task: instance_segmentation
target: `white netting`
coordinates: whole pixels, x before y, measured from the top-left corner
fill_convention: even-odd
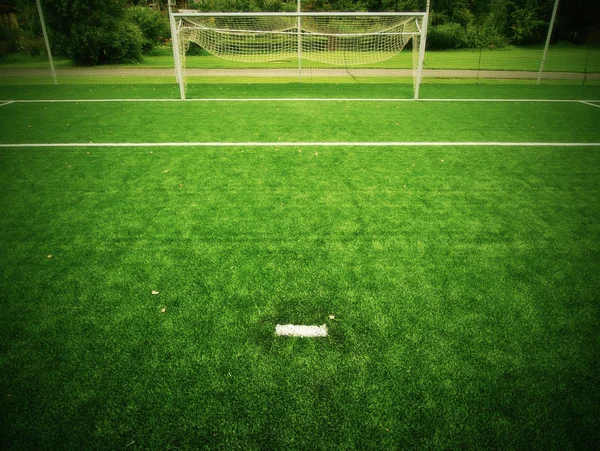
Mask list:
[[[249,62],[266,62],[300,56],[304,59],[337,66],[355,66],[386,61],[402,50],[409,40],[419,33],[421,16],[402,16],[213,16],[199,16],[181,17],[179,29],[184,54],[190,42],[194,42],[213,55],[232,61]]]
[[[182,98],[189,81],[200,84],[253,83],[374,83],[382,84],[417,83],[416,66],[418,47],[425,13],[386,14],[366,13],[347,14],[303,13],[294,14],[260,13],[216,13],[188,14],[174,14],[179,53],[176,58]],[[398,54],[412,40],[412,57]],[[204,49],[205,54],[199,54],[197,49],[188,56],[191,42]]]

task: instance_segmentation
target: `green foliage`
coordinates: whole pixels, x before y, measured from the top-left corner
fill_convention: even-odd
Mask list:
[[[460,24],[451,22],[436,26],[432,26],[429,30],[427,37],[427,48],[433,50],[440,50],[461,48],[464,46],[465,32],[464,28]]]
[[[465,48],[469,49],[480,48],[499,48],[507,45],[507,40],[493,27],[484,25],[468,24],[464,27],[457,23],[452,22],[430,27],[427,38],[427,45],[429,50],[440,50]]]
[[[247,12],[292,12],[297,10],[296,1],[266,0],[204,0],[197,2],[192,1],[187,4],[190,8],[208,12],[211,11],[236,12],[240,11]]]
[[[114,28],[106,28],[84,24],[75,24],[71,30],[71,44],[69,52],[75,63],[85,65],[124,63],[140,62],[142,58],[142,49],[144,42],[144,38],[139,28],[135,25],[126,21],[119,21],[114,23]]]
[[[404,11],[408,12],[413,11],[424,11],[426,6],[425,0],[364,0],[360,3],[365,5],[366,10],[379,12],[380,11]]]
[[[142,33],[144,40],[142,48],[144,53],[148,53],[158,44],[166,38],[170,37],[170,28],[167,16],[159,12],[144,6],[134,6],[127,9],[126,18],[132,23],[138,26]]]
[[[0,24],[0,57],[13,53],[17,53],[23,50],[23,32],[19,29],[13,29],[7,25],[3,24]]]
[[[454,22],[458,23],[463,26],[466,26],[471,23],[475,20],[475,16],[469,9],[465,8],[457,8],[452,12],[451,19]]]
[[[45,47],[45,41],[41,38],[26,38],[23,42],[23,49],[26,54],[33,56],[38,56],[44,54],[46,50]]]
[[[190,42],[190,45],[187,52],[186,51],[186,55],[191,56],[198,56],[203,55],[201,56],[209,55],[209,52],[204,49],[194,42]]]
[[[536,37],[540,40],[543,34],[543,30],[546,26],[545,21],[538,19],[538,16],[534,10],[528,9],[518,9],[511,14],[511,38],[515,44],[531,43],[531,41],[536,41]]]
[[[507,43],[506,39],[495,29],[492,27],[483,25],[479,26],[474,24],[470,24],[466,27],[464,39],[464,48],[497,48],[504,47]]]
[[[52,35],[53,41],[58,49],[71,57],[76,64],[89,65],[101,64],[138,62],[142,60],[142,49],[144,45],[144,37],[139,27],[135,24],[128,21],[126,15],[126,0],[56,0],[45,5],[47,19]]]

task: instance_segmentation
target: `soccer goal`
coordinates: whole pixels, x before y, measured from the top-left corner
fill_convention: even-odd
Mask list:
[[[417,100],[422,70],[427,24],[427,13],[314,13],[305,12],[285,13],[238,13],[181,11],[171,14],[171,22],[175,63],[181,98],[185,99],[187,87],[191,84],[226,83],[320,83],[329,85],[343,83],[412,84],[412,94]]]

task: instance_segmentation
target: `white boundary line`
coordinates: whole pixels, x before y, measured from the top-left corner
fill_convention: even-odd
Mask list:
[[[579,101],[582,103],[586,105],[592,106],[595,107],[600,108],[600,104],[590,103],[592,101]]]
[[[448,147],[452,146],[463,147],[600,147],[600,142],[582,142],[578,143],[570,142],[452,142],[448,141],[436,142],[328,142],[317,141],[319,142],[161,142],[153,143],[149,142],[143,143],[52,143],[0,143],[0,148],[32,148],[39,147],[43,148],[62,147],[72,148],[77,147],[203,147]]]
[[[415,100],[408,98],[207,98],[183,99],[167,99],[53,99],[35,99],[13,100],[0,101],[10,103],[95,103],[118,102],[304,102],[409,102],[518,102],[549,103],[579,103],[590,104],[595,107],[591,102],[600,102],[600,100],[562,99],[486,99],[474,98],[470,99],[450,98],[446,99],[442,98],[422,99]]]
[[[14,101],[0,101],[0,107],[14,103]]]
[[[181,99],[24,99],[22,100],[12,100],[11,103],[95,103],[118,102],[181,102]]]
[[[590,102],[598,102],[598,100],[589,100],[567,99],[495,99],[476,98],[468,99],[459,99],[461,98],[453,99],[434,98],[430,99],[419,99],[419,101],[442,102],[522,102],[545,103],[573,103],[579,102],[583,103]]]

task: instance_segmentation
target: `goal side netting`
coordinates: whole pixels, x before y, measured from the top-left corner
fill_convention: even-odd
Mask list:
[[[173,15],[175,57],[182,96],[190,83],[283,83],[412,83],[414,92],[418,92],[420,43],[426,14],[421,13],[209,13],[180,12]],[[407,55],[401,55],[402,50],[408,47]]]

